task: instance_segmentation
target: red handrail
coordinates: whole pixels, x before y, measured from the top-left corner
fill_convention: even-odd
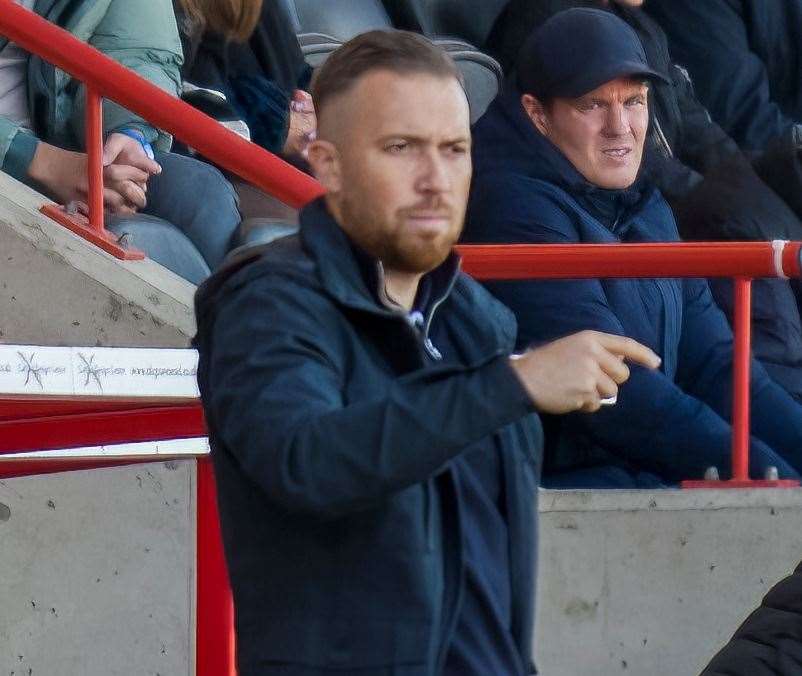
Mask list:
[[[0,34],[72,75],[87,86],[87,149],[91,162],[90,226],[82,229],[81,234],[109,251],[108,236],[103,229],[99,125],[102,96],[112,99],[188,144],[206,157],[291,206],[300,207],[323,192],[316,181],[265,150],[245,140],[207,116],[160,89],[66,32],[9,0],[0,0]],[[483,279],[634,277],[738,277],[734,321],[736,341],[733,420],[733,486],[758,485],[747,480],[749,427],[749,278],[800,276],[800,243],[763,243],[706,243],[504,246],[461,247],[466,270]],[[213,479],[208,462],[199,463],[199,514],[205,518],[199,523],[198,604],[198,675],[217,676],[234,674],[230,601],[214,511]],[[50,211],[61,223],[73,228],[69,221]],[[230,634],[221,638],[218,633],[224,626]]]
[[[588,244],[486,245],[470,245],[457,247],[464,258],[464,270],[478,279],[559,279],[697,277],[800,277],[800,250],[802,243],[776,241],[772,242],[654,243],[630,244]]]
[[[100,95],[115,101],[162,129],[166,130],[221,166],[293,207],[299,207],[323,192],[321,186],[313,179],[262,148],[247,141],[209,117],[159,88],[67,32],[10,0],[0,0],[0,33],[29,52],[34,53],[83,82]]]

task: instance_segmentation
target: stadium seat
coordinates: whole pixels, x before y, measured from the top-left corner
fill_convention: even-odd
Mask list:
[[[482,2],[469,2],[465,0],[383,0],[395,26],[409,30],[420,32],[430,37],[441,38],[454,38],[464,41],[481,49],[485,45],[494,24],[507,4],[509,0],[482,0]]]
[[[319,66],[329,54],[344,42],[360,33],[375,29],[392,28],[391,16],[379,0],[288,0],[281,0],[295,27],[306,60],[313,67]],[[471,123],[475,122],[484,112],[499,90],[503,76],[501,67],[495,60],[458,36],[442,36],[433,31],[424,31],[433,41],[448,51],[459,67],[465,78],[466,89],[471,106]],[[466,3],[455,0],[451,3],[426,3],[421,0],[420,7],[443,5],[438,15],[446,16],[446,5],[456,8]],[[492,22],[487,11],[479,9],[479,14],[486,19],[488,24],[485,33],[489,32]],[[470,12],[461,11],[460,14],[468,24]],[[441,21],[438,25],[447,26],[448,21]],[[402,27],[416,29],[417,24]],[[436,26],[434,21],[426,25]],[[491,1],[490,5],[502,4]],[[409,0],[415,4],[419,0]]]
[[[446,48],[463,74],[467,96],[470,104],[471,118],[471,124],[475,123],[484,113],[499,91],[503,80],[503,72],[498,62],[488,55],[476,50],[468,45],[462,45],[455,43],[451,46],[444,44],[438,40],[438,44]]]
[[[488,55],[478,51],[467,43],[435,40],[437,43],[447,51],[456,63],[463,75],[471,112],[471,124],[475,123],[484,113],[500,89],[503,76],[502,70],[497,61]],[[323,63],[328,55],[338,47],[339,43],[317,44],[306,55],[307,61],[314,67]]]
[[[390,17],[379,0],[338,0],[334,2],[330,0],[280,0],[288,13],[303,48],[318,43],[342,43],[363,32],[376,29],[393,27]]]

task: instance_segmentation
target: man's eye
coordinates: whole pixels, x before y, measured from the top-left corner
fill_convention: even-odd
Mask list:
[[[635,97],[633,98],[628,100],[628,105],[632,106],[643,105],[645,100],[641,97]]]
[[[467,146],[460,144],[450,146],[450,151],[454,154],[460,155],[468,152]]]
[[[409,144],[406,142],[394,142],[386,147],[386,150],[392,154],[400,154],[404,152],[409,148]]]

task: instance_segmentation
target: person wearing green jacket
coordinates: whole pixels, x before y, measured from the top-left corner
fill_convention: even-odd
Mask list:
[[[169,152],[172,137],[112,101],[104,101],[104,204],[110,216],[108,229],[129,236],[129,242],[196,284],[223,260],[240,220],[236,193],[220,172],[205,163]],[[34,54],[29,54],[0,35],[0,169],[63,204],[85,202],[87,188],[84,128],[85,96],[82,84]],[[178,96],[183,55],[171,0],[14,0],[76,36],[167,92]]]

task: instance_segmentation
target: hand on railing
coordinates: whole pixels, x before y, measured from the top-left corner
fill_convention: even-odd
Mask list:
[[[63,205],[75,204],[79,212],[88,215],[87,200],[89,191],[87,173],[88,159],[86,154],[62,149],[40,141],[28,171],[29,176],[43,186],[51,198]],[[156,172],[153,165],[158,168],[156,163],[143,156],[145,162],[138,162],[139,166],[132,166],[128,164],[111,164],[104,168],[104,207],[109,213],[121,215],[132,214],[146,206],[146,183],[151,174]]]

